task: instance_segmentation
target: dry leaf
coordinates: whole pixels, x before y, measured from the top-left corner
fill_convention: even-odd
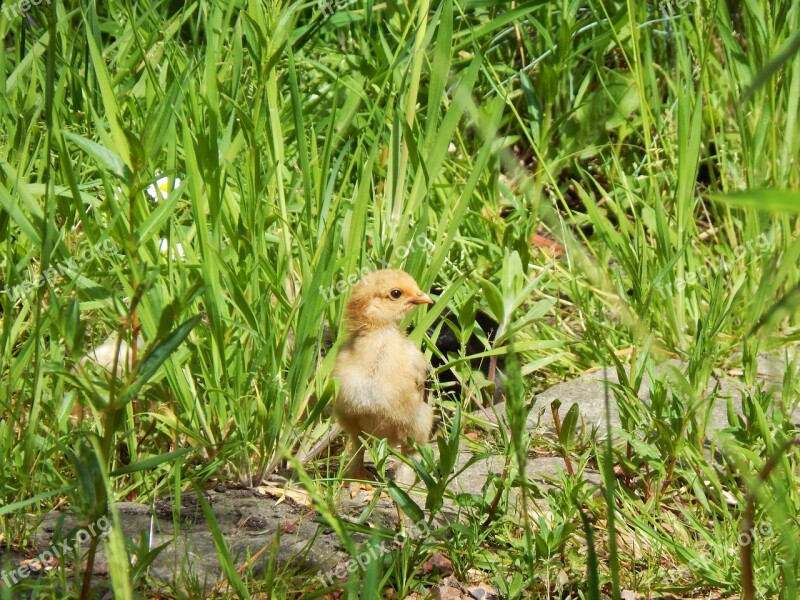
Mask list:
[[[307,492],[300,490],[294,490],[286,488],[281,488],[270,485],[263,485],[255,488],[256,491],[262,494],[278,499],[277,505],[286,499],[287,497],[299,504],[309,507],[314,506],[310,496]]]

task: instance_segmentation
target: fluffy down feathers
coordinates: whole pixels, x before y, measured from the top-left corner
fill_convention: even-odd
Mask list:
[[[365,433],[384,439],[407,454],[412,451],[408,438],[422,445],[429,440],[433,419],[433,411],[425,401],[425,387],[429,366],[423,355],[398,327],[404,316],[420,304],[432,304],[432,300],[420,290],[413,278],[400,270],[383,270],[366,275],[354,288],[346,307],[346,325],[348,336],[337,357],[334,373],[341,383],[333,409],[334,417],[351,437],[357,449],[352,475],[356,478],[367,478],[363,466],[363,448],[357,437]]]

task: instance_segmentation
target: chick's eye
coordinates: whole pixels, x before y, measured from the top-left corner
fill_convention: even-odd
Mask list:
[[[395,299],[399,299],[402,295],[402,291],[398,289],[391,289],[390,294],[391,298]]]

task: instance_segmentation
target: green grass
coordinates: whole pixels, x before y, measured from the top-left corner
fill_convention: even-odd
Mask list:
[[[502,2],[492,1],[354,2],[326,18],[316,3],[190,1],[104,2],[50,0],[23,14],[0,13],[0,245],[0,542],[32,555],[35,517],[68,506],[85,526],[110,511],[110,585],[119,598],[147,594],[145,568],[128,569],[130,553],[149,559],[121,535],[115,501],[174,497],[218,479],[252,485],[309,450],[329,429],[333,358],[324,335],[338,340],[346,293],[320,293],[372,264],[406,268],[424,287],[444,289],[436,306],[415,318],[413,339],[434,353],[427,330],[444,311],[460,339],[487,337],[473,319],[479,309],[502,325],[486,355],[507,355],[510,429],[475,427],[470,396],[491,400],[491,384],[461,356],[446,356],[469,390],[460,403],[433,395],[444,417],[439,457],[425,450],[417,467],[427,487],[426,509],[440,510],[458,447],[494,451],[505,457],[506,479],[486,482],[484,497],[460,498],[463,520],[447,538],[440,531],[349,574],[348,597],[391,587],[402,597],[437,582],[417,570],[436,549],[449,555],[462,582],[475,569],[506,597],[618,597],[622,588],[656,595],[691,590],[756,597],[796,598],[800,567],[797,430],[789,415],[799,400],[794,350],[798,340],[800,140],[800,9],[796,2]],[[618,445],[597,444],[582,432],[575,413],[557,435],[536,436],[523,427],[535,393],[592,367],[615,368],[622,382],[608,391],[623,416],[624,435]],[[303,597],[319,588],[307,572],[272,561],[265,577],[240,572],[222,538],[214,535],[232,596]],[[357,542],[355,526],[336,517],[333,501],[342,478],[329,478],[323,458],[300,469],[291,485],[309,493],[320,516],[353,554],[393,532],[374,532],[370,542]],[[711,375],[740,368],[747,391],[728,429],[706,446]],[[51,575],[0,589],[0,597],[86,597],[87,591],[63,561]],[[544,495],[520,474],[533,450],[561,455],[574,471]],[[112,335],[129,344],[141,334],[144,345],[119,362],[120,379],[78,359]],[[758,383],[756,357],[765,351],[787,356],[781,400]],[[564,247],[563,257],[534,249],[530,238],[543,228]],[[580,479],[588,463],[605,473],[602,490]],[[635,398],[645,373],[653,380],[649,408]],[[185,575],[178,595],[201,598],[200,583]],[[165,176],[167,194],[156,203],[146,189]],[[394,497],[411,517],[421,508],[395,490]],[[654,372],[667,357],[680,359],[682,368]],[[527,511],[511,511],[509,497],[519,492]],[[614,479],[615,464],[631,477]]]

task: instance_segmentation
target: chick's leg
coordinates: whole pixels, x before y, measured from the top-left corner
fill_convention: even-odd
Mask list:
[[[364,482],[369,478],[369,474],[365,467],[364,460],[365,447],[357,435],[351,435],[351,446],[355,451],[350,468],[349,477],[354,480],[350,484],[350,491],[351,497],[355,497],[361,489],[369,491],[373,489],[371,485]]]
[[[351,444],[352,448],[355,452],[352,459],[349,475],[351,478],[356,479],[363,480],[368,478],[368,473],[365,467],[364,461],[365,447],[357,435],[351,435]]]

